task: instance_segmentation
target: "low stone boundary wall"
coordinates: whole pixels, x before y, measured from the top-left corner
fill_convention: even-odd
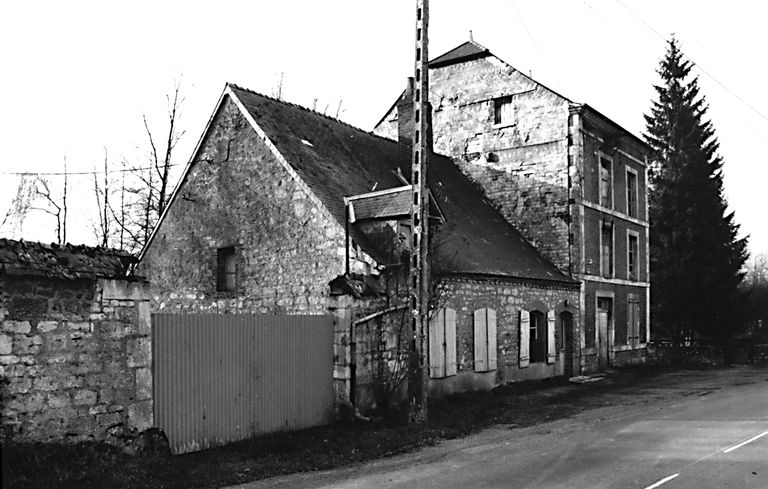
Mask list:
[[[71,280],[32,278],[7,278],[0,281],[0,383],[2,427],[5,440],[26,441],[76,441],[93,440],[124,444],[153,425],[151,323],[148,287],[147,283],[118,280]]]

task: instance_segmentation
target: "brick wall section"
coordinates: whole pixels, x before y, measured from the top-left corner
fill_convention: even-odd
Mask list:
[[[430,99],[433,107],[434,145],[436,152],[451,156],[462,171],[481,187],[506,218],[545,256],[563,271],[568,272],[568,180],[567,165],[568,143],[568,102],[494,57],[480,59],[430,70]],[[513,123],[500,126],[494,125],[494,98],[510,96],[515,109]],[[374,131],[379,135],[396,138],[397,115],[394,109]]]
[[[121,444],[153,425],[151,336],[148,294],[144,283],[109,280],[89,281],[71,281],[47,279],[5,278],[0,281],[0,377],[2,381],[2,428],[6,437],[22,441],[68,441],[101,440]]]
[[[139,267],[139,272],[152,283],[154,309],[164,312],[188,312],[326,314],[330,303],[328,282],[344,272],[345,250],[344,228],[317,207],[297,184],[251,127],[234,104],[227,98],[216,115],[178,198],[174,202]],[[216,292],[216,248],[235,246],[237,266],[237,293]],[[353,252],[353,270],[359,264]]]

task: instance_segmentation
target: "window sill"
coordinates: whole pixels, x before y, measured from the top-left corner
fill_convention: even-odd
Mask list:
[[[516,126],[515,125],[515,123],[502,123],[498,124],[493,124],[491,127],[491,129],[503,129]]]

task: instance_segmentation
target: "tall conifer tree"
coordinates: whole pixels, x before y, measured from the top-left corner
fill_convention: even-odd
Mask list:
[[[691,76],[691,61],[685,60],[674,37],[668,44],[667,51],[658,70],[662,83],[655,87],[657,98],[653,103],[650,115],[646,115],[646,140],[653,149],[650,198],[652,307],[655,329],[660,335],[680,342],[687,338],[714,340],[725,345],[741,321],[741,307],[738,286],[744,276],[742,269],[747,258],[746,238],[738,239],[738,227],[723,195],[722,159],[718,153],[719,146],[712,123],[706,119],[707,105],[699,92],[698,79]]]

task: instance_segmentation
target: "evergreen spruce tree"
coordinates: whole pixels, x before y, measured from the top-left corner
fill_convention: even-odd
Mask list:
[[[738,229],[733,212],[729,213],[723,193],[722,160],[718,153],[718,144],[712,123],[706,119],[707,106],[699,91],[697,77],[691,78],[691,62],[684,59],[677,42],[673,37],[658,70],[662,83],[655,87],[658,99],[653,102],[650,115],[646,115],[646,140],[653,149],[650,177],[651,273],[652,309],[654,329],[659,336],[674,340],[679,344],[688,338],[710,340],[726,346],[741,322],[742,305],[738,287],[744,276],[742,269],[747,258],[746,238],[738,239]]]

